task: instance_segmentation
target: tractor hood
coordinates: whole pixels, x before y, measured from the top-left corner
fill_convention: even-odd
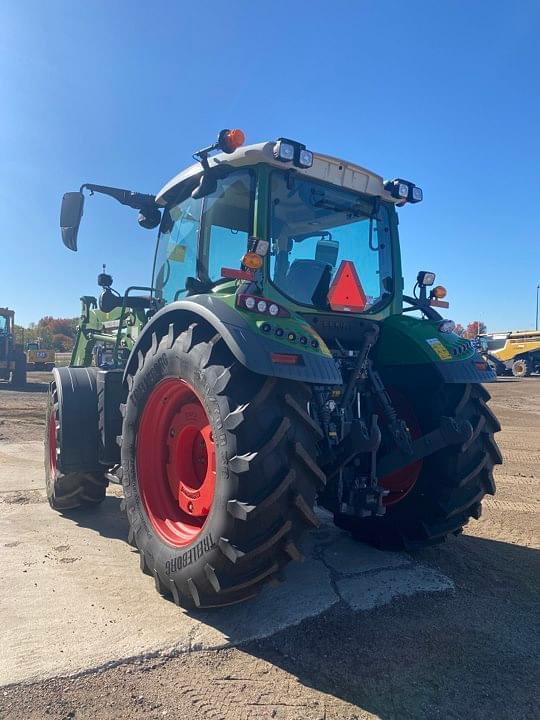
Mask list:
[[[395,199],[384,187],[384,182],[382,177],[360,166],[334,157],[313,153],[313,165],[308,168],[294,168],[299,174],[326,182],[358,192],[383,198],[387,202],[398,203],[403,200]],[[210,168],[225,164],[235,167],[250,166],[262,163],[282,169],[290,166],[276,159],[273,153],[275,142],[267,142],[241,147],[230,154],[220,153],[208,158]],[[192,181],[203,172],[200,163],[195,163],[171,179],[159,192],[156,196],[156,202],[163,207],[172,197],[177,195],[180,186],[187,181]]]

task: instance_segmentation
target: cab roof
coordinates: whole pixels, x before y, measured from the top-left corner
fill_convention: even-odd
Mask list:
[[[383,177],[353,163],[329,156],[313,152],[313,165],[309,168],[294,167],[298,174],[358,192],[379,197],[394,204],[401,202],[385,190]],[[265,163],[280,169],[287,169],[293,166],[289,163],[284,163],[276,159],[272,153],[276,142],[264,142],[257,144],[242,146],[230,154],[220,153],[208,158],[210,167],[226,164],[236,167]],[[184,182],[191,180],[202,173],[201,163],[194,163],[171,179],[159,192],[156,196],[156,202],[160,205],[166,205],[172,195],[176,195],[179,188]]]

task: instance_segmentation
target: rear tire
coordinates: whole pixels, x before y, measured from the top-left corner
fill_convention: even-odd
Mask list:
[[[335,518],[336,524],[352,533],[355,538],[383,549],[414,549],[443,542],[449,535],[458,535],[471,518],[479,519],[481,512],[481,501],[486,494],[494,495],[493,467],[503,461],[493,435],[501,429],[499,423],[487,405],[490,395],[482,385],[444,385],[434,396],[417,399],[416,409],[424,434],[438,427],[442,414],[469,421],[473,427],[473,437],[462,445],[450,446],[425,459],[418,481],[408,495],[402,501],[387,507],[386,515],[362,520],[353,519],[340,515]]]
[[[75,471],[64,473],[60,470],[63,458],[62,435],[56,383],[52,381],[49,393],[47,406],[44,455],[47,497],[50,505],[55,510],[63,512],[92,507],[100,503],[104,500],[108,482],[103,472],[93,472]],[[72,454],[75,449],[70,448]]]
[[[311,390],[303,384],[256,375],[239,364],[213,329],[203,323],[192,325],[177,337],[173,324],[164,338],[153,335],[151,348],[144,354],[139,352],[139,366],[128,379],[129,393],[123,410],[122,461],[124,490],[131,542],[140,552],[142,570],[154,576],[157,590],[186,608],[205,608],[233,604],[255,596],[267,583],[279,580],[282,569],[293,559],[302,559],[298,543],[304,531],[319,524],[313,510],[316,493],[324,486],[325,477],[314,461],[320,430],[305,410]],[[153,455],[152,444],[145,444],[145,409],[153,408],[155,420],[154,443],[167,444],[167,426],[174,437],[173,427],[162,423],[158,405],[172,402],[175,382],[188,387],[201,404],[212,432],[216,473],[211,507],[200,521],[202,527],[193,529],[194,519],[186,515],[180,490],[170,491],[171,472],[185,473],[186,446],[180,446],[181,463],[174,459],[170,444],[164,455]],[[149,492],[147,462],[140,454],[142,448],[154,458],[165,457],[164,465],[151,459],[150,467],[154,467],[155,492],[167,500],[156,506]],[[162,512],[172,497],[179,504],[181,515],[156,518],[155,507]],[[174,419],[185,414],[185,406],[166,410]],[[179,528],[177,536],[169,536],[169,527]],[[181,539],[184,526],[188,529],[188,539]]]

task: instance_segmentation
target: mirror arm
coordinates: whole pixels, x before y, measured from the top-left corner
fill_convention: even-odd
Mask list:
[[[154,195],[129,191],[124,189],[86,183],[81,186],[80,191],[82,194],[84,189],[89,190],[91,195],[97,192],[112,197],[122,204],[136,209],[141,210],[151,207],[159,208]]]

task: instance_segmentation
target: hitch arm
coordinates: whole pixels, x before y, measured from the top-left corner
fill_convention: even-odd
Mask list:
[[[449,417],[441,417],[441,424],[439,428],[413,441],[411,453],[405,453],[398,449],[382,457],[377,463],[377,477],[382,478],[438,451],[450,445],[462,444],[468,441],[473,435],[473,429],[471,424],[468,420],[459,421]]]

